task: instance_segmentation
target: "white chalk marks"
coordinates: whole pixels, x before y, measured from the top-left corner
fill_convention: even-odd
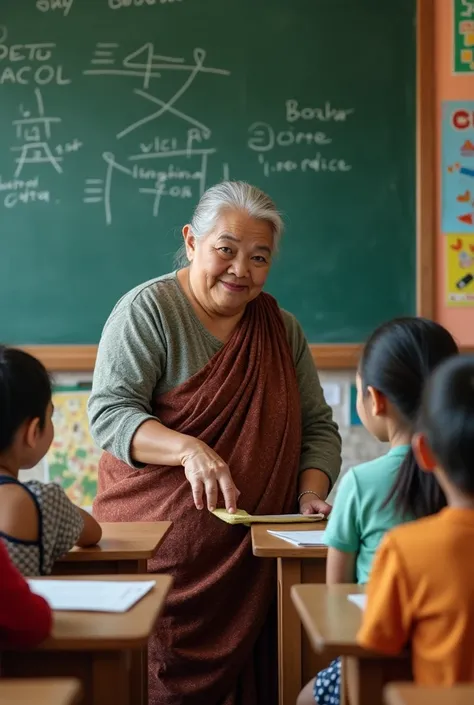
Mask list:
[[[125,8],[134,8],[150,6],[160,6],[183,2],[183,0],[108,0],[108,7],[112,10],[119,10]]]
[[[72,7],[74,0],[37,0],[36,4],[36,8],[40,11],[44,13],[57,10],[61,10],[65,18],[69,13]]]
[[[46,117],[43,100],[40,88],[34,90],[37,106],[37,114],[34,118],[29,111],[20,106],[21,119],[14,120],[13,124],[16,128],[16,136],[18,140],[23,141],[21,145],[11,147],[11,151],[20,151],[20,156],[16,159],[17,165],[14,176],[18,178],[26,164],[36,164],[49,163],[58,173],[62,173],[61,165],[62,157],[54,155],[49,144],[51,137],[51,124],[62,122],[59,117]]]
[[[141,79],[142,89],[134,89],[134,94],[156,105],[158,109],[122,129],[117,135],[118,140],[149,123],[159,119],[163,114],[170,114],[199,129],[207,140],[211,136],[211,131],[209,127],[194,117],[174,107],[190,88],[199,74],[210,74],[224,76],[230,75],[229,71],[222,69],[205,66],[206,52],[203,48],[194,48],[193,53],[193,64],[185,63],[185,57],[174,57],[157,54],[153,43],[149,42],[142,45],[122,59],[121,68],[111,68],[116,62],[115,52],[120,46],[115,43],[108,43],[98,42],[91,60],[92,67],[84,71],[84,75],[105,76],[131,76]],[[184,72],[189,74],[173,95],[166,100],[151,93],[149,89],[152,80],[160,78],[164,71],[173,71]],[[109,64],[110,68],[103,66],[99,68],[96,64]]]
[[[121,174],[137,185],[138,193],[148,196],[154,196],[151,210],[153,217],[158,217],[163,198],[188,199],[201,195],[205,191],[209,156],[217,151],[212,148],[192,148],[190,138],[185,148],[166,151],[141,152],[128,156],[126,165],[118,161],[112,152],[104,152],[102,157],[106,165],[105,178],[87,178],[85,182],[83,202],[90,204],[103,203],[106,225],[112,225],[112,192],[116,177]],[[156,164],[150,165],[155,160]]]
[[[106,224],[111,226],[113,219],[113,197],[119,177],[127,179],[136,186],[137,192],[148,199],[152,197],[151,215],[157,219],[161,211],[164,199],[186,199],[199,197],[205,191],[209,157],[218,151],[210,144],[212,129],[196,115],[180,109],[179,102],[187,92],[196,87],[198,76],[227,77],[231,73],[225,69],[206,66],[206,51],[201,48],[193,48],[191,62],[183,56],[171,56],[158,53],[153,43],[147,42],[125,55],[121,54],[119,44],[114,42],[97,42],[88,68],[83,71],[84,75],[99,77],[130,77],[139,79],[140,87],[132,88],[132,96],[149,109],[143,116],[119,130],[114,137],[118,143],[146,128],[148,135],[151,126],[164,116],[176,123],[176,134],[171,137],[156,136],[150,141],[141,141],[136,152],[117,158],[115,148],[103,152],[102,157],[105,164],[105,178],[86,178],[84,189],[83,202],[89,204],[103,203]],[[165,72],[180,79],[171,95],[159,95],[159,80]],[[196,106],[201,106],[203,102],[196,100]]]

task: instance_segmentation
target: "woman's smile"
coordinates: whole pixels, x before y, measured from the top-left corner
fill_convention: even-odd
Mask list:
[[[220,279],[220,283],[229,291],[233,293],[240,293],[246,290],[248,286],[244,285],[240,285],[233,283],[221,280]]]

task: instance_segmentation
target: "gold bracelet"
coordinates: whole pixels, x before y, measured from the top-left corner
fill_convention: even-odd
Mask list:
[[[302,497],[306,494],[312,494],[318,498],[319,500],[324,501],[315,491],[310,490],[306,490],[302,492],[298,495],[297,503],[299,504]]]

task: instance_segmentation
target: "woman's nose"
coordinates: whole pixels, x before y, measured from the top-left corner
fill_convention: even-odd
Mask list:
[[[244,258],[235,258],[229,267],[228,272],[232,274],[238,278],[244,278],[248,277],[249,273],[249,268],[247,263]]]

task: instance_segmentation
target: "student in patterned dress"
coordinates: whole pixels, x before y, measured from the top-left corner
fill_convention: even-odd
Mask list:
[[[20,482],[18,478],[19,470],[32,468],[45,456],[53,440],[54,432],[52,421],[53,408],[51,383],[47,371],[38,360],[21,350],[0,346],[0,538],[17,568],[25,576],[47,575],[51,573],[54,562],[74,545],[85,546],[96,544],[101,539],[101,528],[92,516],[72,503],[60,486],[54,483],[44,484],[36,481]]]
[[[342,478],[325,534],[325,542],[328,546],[326,582],[330,584],[341,583],[367,583],[376,551],[386,532],[397,525],[436,513],[446,505],[446,498],[433,476],[423,473],[417,465],[411,446],[414,427],[420,408],[423,390],[430,373],[444,360],[458,353],[457,345],[448,331],[435,322],[421,318],[402,318],[383,324],[371,336],[364,347],[357,376],[357,411],[366,429],[376,438],[391,445],[388,453],[376,459],[353,468]],[[304,687],[298,698],[297,705],[340,705],[341,663],[337,658]]]

